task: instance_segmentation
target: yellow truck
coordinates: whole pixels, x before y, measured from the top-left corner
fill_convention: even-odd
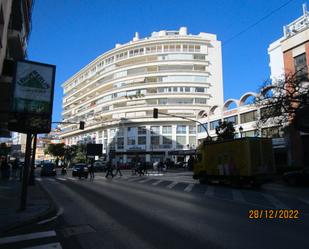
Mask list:
[[[245,185],[258,186],[270,177],[274,172],[274,160],[272,146],[272,140],[268,138],[246,137],[237,139],[217,142],[205,142],[199,145],[197,149],[197,158],[195,161],[193,168],[194,173],[193,176],[194,179],[199,179],[200,183],[205,183],[215,181],[229,184],[239,186]]]

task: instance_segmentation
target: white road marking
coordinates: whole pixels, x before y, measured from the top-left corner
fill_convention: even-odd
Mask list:
[[[205,193],[206,196],[214,196],[214,190],[215,190],[214,186],[212,186],[208,185]]]
[[[55,182],[55,179],[49,178],[45,179],[52,182]]]
[[[166,186],[166,188],[171,189],[176,185],[179,183],[175,181]]]
[[[106,177],[104,176],[95,176],[95,178],[106,180]]]
[[[163,183],[163,180],[159,180],[151,184],[154,186],[155,186],[161,183],[162,181]]]
[[[139,183],[143,183],[147,182],[151,180],[151,178],[147,178],[145,179],[137,182]]]
[[[195,184],[189,183],[191,184],[188,184],[186,188],[183,190],[186,192],[191,192],[191,191]]]
[[[67,179],[65,178],[60,178],[60,177],[56,179],[63,181],[67,181]]]
[[[268,194],[262,193],[262,194],[275,208],[280,209],[289,209],[289,207],[287,206],[279,200],[273,196]]]
[[[16,243],[16,242],[28,240],[43,238],[48,237],[52,237],[56,236],[56,232],[53,230],[49,230],[51,231],[40,232],[28,234],[24,234],[15,236],[4,237],[0,238],[0,244]]]
[[[42,181],[42,178],[34,178],[38,181]]]
[[[128,179],[128,182],[131,182],[136,180],[140,177],[135,177]]]
[[[45,244],[37,246],[31,247],[21,248],[24,249],[62,249],[61,244],[59,243],[51,243],[49,244]]]
[[[76,181],[78,179],[71,177],[66,178],[70,180]]]
[[[246,202],[245,198],[244,197],[241,192],[241,191],[233,189],[232,192],[233,200],[239,201],[242,202]]]

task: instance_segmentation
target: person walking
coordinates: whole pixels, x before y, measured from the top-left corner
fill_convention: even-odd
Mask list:
[[[116,167],[116,171],[115,175],[116,177],[119,172],[119,176],[122,176],[122,174],[120,170],[120,164],[121,163],[117,162]]]
[[[17,176],[17,171],[19,167],[19,162],[17,158],[16,158],[13,163],[12,166],[12,178],[14,178],[14,180]]]
[[[88,168],[88,171],[90,175],[90,180],[93,179],[94,179],[94,167],[93,162],[91,162]]]
[[[113,178],[114,177],[113,173],[113,169],[112,164],[110,159],[107,163],[107,173],[105,177],[108,178],[109,175],[113,176],[111,177]]]

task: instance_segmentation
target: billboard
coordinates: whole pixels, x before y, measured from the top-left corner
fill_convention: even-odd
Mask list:
[[[46,133],[50,132],[51,126],[51,119],[53,103],[55,72],[56,67],[52,65],[29,61],[16,61],[16,68],[13,82],[11,103],[10,107],[9,130],[24,133]]]
[[[87,144],[87,150],[86,148],[87,154],[86,152],[87,156],[100,156],[102,155],[103,145],[101,144]]]

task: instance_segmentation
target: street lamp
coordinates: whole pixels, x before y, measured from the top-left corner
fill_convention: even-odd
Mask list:
[[[242,139],[242,137],[243,127],[241,126],[240,125],[239,129],[240,135]]]

